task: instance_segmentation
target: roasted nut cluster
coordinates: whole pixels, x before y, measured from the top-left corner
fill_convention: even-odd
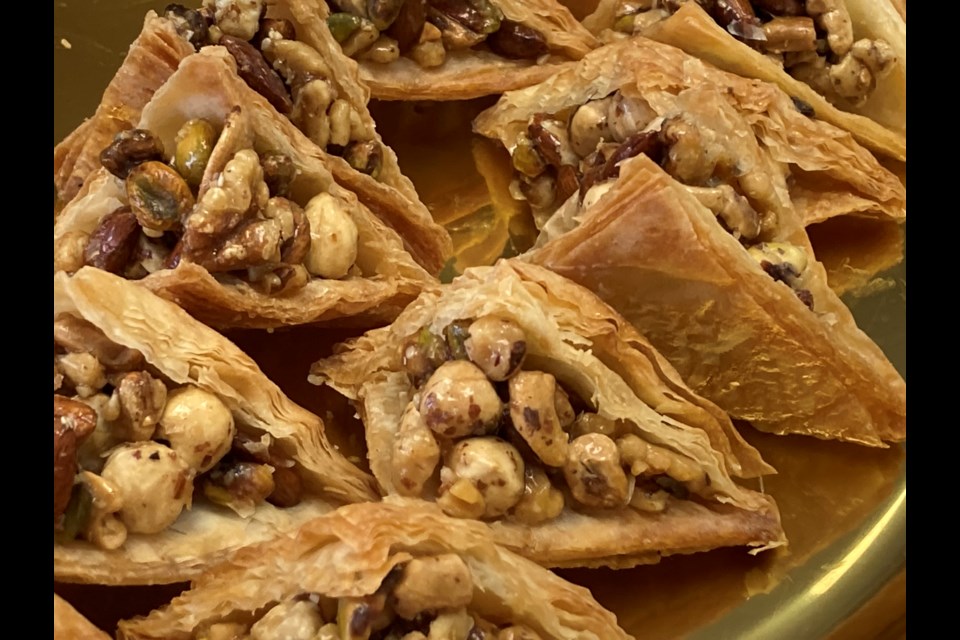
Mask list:
[[[517,196],[528,201],[540,228],[568,198],[578,194],[580,208],[590,207],[604,195],[619,174],[619,162],[643,153],[660,165],[718,218],[719,222],[753,254],[768,274],[791,287],[808,307],[813,308],[812,294],[801,285],[805,259],[788,268],[780,265],[780,259],[762,258],[763,246],[784,244],[763,242],[776,231],[777,197],[772,183],[758,172],[743,172],[738,169],[741,160],[737,147],[729,143],[724,133],[700,126],[682,113],[661,119],[644,99],[626,96],[619,91],[605,97],[589,101],[573,109],[565,118],[543,113],[532,116],[525,131],[519,135],[511,154],[515,177],[512,187]],[[803,252],[797,246],[791,252]]]
[[[104,217],[89,237],[81,233],[66,236],[58,243],[55,256],[59,268],[73,272],[85,263],[135,280],[158,270],[175,267],[181,260],[201,265],[211,273],[237,276],[266,292],[293,291],[305,285],[312,276],[335,280],[349,276],[358,255],[358,230],[345,202],[327,193],[319,193],[302,208],[287,196],[298,170],[290,158],[282,154],[240,149],[215,176],[208,166],[215,144],[231,138],[240,114],[234,110],[227,118],[221,132],[210,122],[199,118],[185,122],[177,133],[171,164],[145,158],[163,154],[162,143],[148,131],[122,132],[102,154],[106,166],[123,182],[128,203]]]
[[[282,507],[298,503],[302,490],[292,462],[270,452],[269,441],[252,447],[246,437],[238,434],[233,414],[218,396],[192,385],[175,387],[151,371],[140,353],[114,344],[96,326],[67,313],[54,320],[54,536],[61,541],[81,537],[104,550],[122,547],[129,533],[158,533],[170,527],[192,503],[195,483],[215,502],[245,513],[266,499]]]
[[[569,394],[551,373],[526,368],[527,341],[524,329],[511,319],[490,315],[451,323],[438,335],[425,326],[402,346],[402,365],[417,389],[402,418],[392,450],[392,479],[398,494],[420,498],[435,492],[437,504],[450,516],[479,519],[506,518],[531,525],[558,517],[565,507],[612,509],[630,505],[643,510],[664,510],[668,495],[705,489],[703,472],[696,465],[670,450],[644,441],[625,423],[609,419]]]
[[[312,141],[329,153],[343,157],[354,168],[375,178],[380,174],[383,151],[370,125],[364,122],[356,108],[339,95],[330,70],[320,54],[310,46],[297,40],[296,28],[289,20],[265,17],[266,2],[262,0],[204,0],[203,6],[197,10],[178,5],[167,6],[166,15],[197,49],[213,44],[225,47],[236,61],[240,77],[280,112],[287,115]],[[374,57],[389,56],[389,48],[380,43],[368,53]],[[195,186],[187,169],[179,160],[175,165],[191,186]]]
[[[459,555],[448,553],[439,555],[417,557],[394,567],[374,594],[362,597],[344,597],[336,599],[312,593],[304,593],[277,603],[251,624],[224,622],[212,624],[197,634],[197,640],[223,640],[242,637],[257,640],[366,640],[372,637],[406,640],[465,638],[472,640],[540,640],[541,636],[524,625],[499,626],[470,612],[469,607],[473,599],[474,584],[470,569]]]
[[[448,52],[481,46],[501,56],[512,59],[534,60],[549,53],[549,46],[543,34],[532,28],[505,18],[499,8],[488,0],[333,0],[332,4],[339,10],[328,16],[327,25],[347,56],[374,63],[390,63],[405,55],[426,69],[444,64]]]
[[[875,91],[878,81],[891,72],[897,57],[887,42],[865,38],[854,41],[852,20],[843,0],[696,0],[718,23],[739,40],[763,53],[797,79],[807,83],[834,104],[849,109],[861,106]],[[670,16],[684,2],[676,0],[657,2],[650,0],[619,0],[613,30],[627,34],[642,33],[646,28]]]

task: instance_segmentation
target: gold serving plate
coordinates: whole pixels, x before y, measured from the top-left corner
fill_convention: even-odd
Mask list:
[[[803,437],[762,434],[745,425],[742,432],[780,473],[764,480],[763,489],[777,498],[790,547],[754,557],[739,548],[664,559],[659,565],[623,570],[563,570],[560,574],[589,588],[600,602],[616,613],[621,626],[636,637],[652,640],[684,637],[694,639],[895,639],[905,637],[906,495],[905,446],[879,450]],[[371,103],[371,110],[384,140],[396,150],[402,167],[435,217],[450,230],[456,252],[441,276],[449,280],[468,266],[493,263],[500,256],[516,255],[531,246],[536,233],[527,209],[509,196],[510,166],[505,151],[470,133],[471,118],[494,102],[493,98],[460,103]],[[94,112],[103,90],[118,68],[148,9],[161,10],[167,2],[55,1],[54,26],[54,144]],[[343,400],[306,382],[308,367],[348,333],[304,328],[273,333],[238,331],[228,334],[294,399],[333,425],[345,450],[362,463],[362,430]],[[906,372],[905,260],[844,296],[861,326],[881,347],[903,376]],[[126,588],[56,584],[54,589],[97,625],[113,635],[118,619],[147,612],[176,596],[186,585]],[[815,245],[832,264],[856,263],[858,243],[836,229],[824,228],[812,232]],[[867,239],[891,244],[891,263],[902,256],[902,237]]]

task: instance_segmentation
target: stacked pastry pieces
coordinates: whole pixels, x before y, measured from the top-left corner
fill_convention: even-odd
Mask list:
[[[341,503],[373,499],[372,480],[342,457],[327,440],[321,419],[293,403],[233,344],[174,305],[138,285],[101,270],[85,267],[71,277],[61,272],[54,277],[54,574],[58,580],[104,584],[152,584],[188,580],[240,548],[293,528]]]
[[[196,581],[192,589],[145,617],[120,623],[119,637],[128,639],[263,638],[352,640],[372,637],[416,639],[474,638],[478,640],[599,639],[630,638],[584,588],[571,585],[548,571],[497,546],[486,527],[478,523],[447,518],[435,506],[415,501],[389,500],[379,504],[352,505],[307,524],[295,536],[250,549]]]
[[[304,34],[304,38],[320,50],[337,47],[359,64],[360,76],[375,98],[390,100],[462,100],[500,93],[506,90],[524,87],[543,80],[566,63],[580,58],[599,43],[558,0],[378,0],[374,2],[351,0],[286,0],[280,4],[289,10],[293,21]]]
[[[54,407],[55,579],[123,585],[194,581],[189,591],[148,615],[120,623],[122,638],[488,640],[629,637],[587,591],[567,583],[543,567],[628,567],[727,546],[764,552],[787,544],[777,504],[756,479],[774,471],[731,423],[731,415],[764,430],[882,446],[905,439],[905,383],[831,290],[804,227],[840,219],[899,227],[905,216],[905,187],[861,144],[903,160],[902,134],[828,105],[889,115],[893,66],[876,34],[853,31],[868,41],[805,60],[828,74],[864,67],[876,93],[819,97],[728,74],[671,47],[640,37],[603,45],[555,0],[206,1],[197,9],[174,5],[149,16],[96,113],[55,149],[55,184],[64,207],[55,215]],[[541,232],[535,248],[521,258],[471,269],[448,285],[435,280],[452,247],[379,135],[366,106],[367,100],[459,100],[512,90],[473,124],[476,131],[503,144],[512,158],[514,196],[529,203]],[[296,405],[233,344],[209,327],[271,329],[306,324],[360,331],[311,368],[310,381],[344,394],[362,421],[371,476],[354,466],[329,442],[322,419]],[[586,25],[609,41],[608,27],[666,40],[697,11],[713,24],[696,3],[601,3]],[[729,19],[733,37],[775,31],[797,3],[758,3],[764,23]],[[64,634],[86,621],[55,595],[55,619]],[[842,29],[806,8],[822,32]],[[734,61],[726,68],[761,79]]]
[[[858,141],[877,153],[901,161],[906,161],[906,18],[890,0],[704,0],[689,1],[679,0],[600,0],[595,12],[584,19],[584,25],[607,41],[637,33],[681,49],[722,69],[775,84],[823,119],[852,133]]]
[[[274,327],[317,322],[371,323],[392,319],[433,277],[418,264],[399,235],[359,201],[355,193],[340,185],[329,170],[325,155],[236,75],[234,60],[222,47],[210,47],[182,61],[179,68],[145,106],[137,128],[120,134],[102,153],[104,166],[89,177],[80,192],[58,216],[54,229],[56,269],[71,272],[86,264],[131,278],[180,304],[198,318],[214,326]],[[435,252],[425,262],[438,269],[443,255]]]
[[[494,267],[473,268],[440,291],[426,292],[391,324],[347,343],[342,352],[314,364],[312,381],[328,383],[353,400],[365,425],[370,466],[385,493],[436,501],[447,515],[489,521],[499,542],[547,566],[626,566],[657,561],[661,556],[735,545],[774,547],[784,542],[777,509],[769,497],[737,485],[731,476],[754,477],[771,470],[738,435],[723,412],[688,389],[667,362],[619,316],[588,291],[544,269],[507,260]]]
[[[847,134],[827,124],[806,119],[776,87],[719,72],[673,48],[639,38],[598,49],[577,65],[532,88],[509,93],[474,122],[478,132],[498,137],[511,152],[520,192],[543,214],[543,231],[528,258],[587,286],[600,295],[648,337],[692,387],[731,414],[767,431],[808,434],[878,446],[905,438],[905,383],[877,346],[857,328],[849,311],[829,288],[823,267],[815,259],[802,224],[822,217],[816,211],[902,218],[905,213],[905,188]]]
[[[225,93],[217,99],[257,103],[256,110],[268,102],[276,111],[271,118],[287,136],[285,120],[293,123],[318,147],[310,150],[342,186],[355,193],[364,205],[400,234],[413,257],[432,274],[438,272],[452,249],[449,237],[420,201],[411,182],[400,171],[395,153],[383,142],[366,107],[368,93],[357,81],[355,69],[336,47],[317,50],[299,39],[282,1],[268,8],[261,0],[249,2],[211,2],[198,9],[170,4],[162,16],[148,12],[142,31],[103,96],[96,113],[54,149],[54,184],[62,204],[71,201],[85,181],[102,165],[101,155],[118,134],[137,127],[145,105],[187,57],[214,44],[223,48],[216,54],[233,59],[234,71],[262,100],[233,92],[234,79],[217,78],[214,86],[180,84],[179,94],[172,100],[186,103],[193,90],[205,95]],[[123,138],[134,153],[149,154],[149,148],[136,148],[136,142]]]

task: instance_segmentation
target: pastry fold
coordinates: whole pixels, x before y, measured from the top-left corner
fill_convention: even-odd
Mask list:
[[[57,197],[64,204],[70,202],[79,191],[88,177],[100,168],[100,152],[109,145],[117,133],[134,127],[139,120],[142,109],[156,91],[176,70],[181,60],[194,52],[194,48],[187,39],[180,35],[171,21],[150,11],[146,16],[140,33],[130,46],[127,56],[105,91],[94,115],[87,119],[54,148],[54,186]]]
[[[242,153],[281,154],[292,161],[295,171],[287,196],[297,206],[306,208],[319,195],[328,194],[356,227],[356,259],[344,276],[335,279],[309,273],[303,286],[274,292],[227,272],[212,273],[198,262],[204,259],[215,260],[219,249],[199,250],[191,257],[182,257],[175,268],[165,268],[172,263],[151,266],[139,282],[159,294],[180,304],[196,317],[213,326],[264,328],[308,323],[373,324],[390,320],[425,286],[431,286],[436,280],[417,264],[398,234],[360,202],[355,193],[341,186],[331,174],[320,150],[237,76],[233,58],[221,47],[210,47],[184,60],[175,74],[159,89],[144,109],[138,125],[158,137],[165,148],[173,149],[179,129],[191,119],[203,118],[221,130],[199,187],[196,203],[223,185],[222,171]],[[54,227],[55,267],[73,271],[76,259],[57,262],[63,247],[101,233],[108,215],[131,203],[128,184],[101,167],[59,216]],[[201,208],[198,204],[184,219],[183,224]],[[326,241],[315,237],[311,242]]]
[[[895,223],[906,220],[905,185],[849,134],[822,120],[803,115],[789,96],[770,83],[748,79],[715,68],[677,49],[639,36],[605,46],[538,85],[505,94],[495,106],[480,114],[474,122],[474,131],[500,141],[512,153],[536,114],[566,118],[576,108],[615,93],[636,104],[634,118],[654,118],[649,124],[643,119],[635,124],[638,131],[656,130],[663,119],[678,118],[713,137],[707,142],[738,159],[735,174],[757,173],[781,192],[758,205],[770,208],[793,207],[805,226],[840,216],[869,217]],[[558,198],[542,212],[545,216],[558,209],[566,198]]]
[[[371,478],[348,462],[327,440],[321,419],[292,402],[260,371],[255,362],[219,334],[191,318],[182,309],[135,284],[99,270],[86,267],[70,277],[61,272],[54,276],[54,319],[72,316],[72,321],[90,324],[116,346],[141,353],[151,373],[172,387],[190,386],[217,397],[232,414],[237,434],[255,442],[269,443],[270,455],[284,460],[298,477],[303,489],[302,499],[294,506],[281,508],[262,501],[241,517],[238,512],[197,496],[192,507],[181,512],[172,525],[158,533],[129,533],[121,546],[111,549],[82,540],[54,542],[54,578],[62,581],[107,584],[162,584],[192,579],[212,562],[224,559],[238,549],[295,528],[308,519],[329,511],[337,503],[370,500],[376,496]]]
[[[511,486],[511,478],[488,477],[475,481],[488,507],[480,516],[468,504],[462,513],[490,521],[499,542],[546,566],[627,566],[658,561],[660,556],[738,545],[773,547],[785,542],[776,506],[768,496],[737,486],[731,476],[752,477],[773,471],[741,437],[721,410],[691,391],[662,356],[620,316],[585,289],[538,266],[502,260],[496,266],[472,268],[441,290],[426,292],[392,324],[346,343],[340,352],[313,365],[310,381],[329,384],[353,401],[365,425],[370,467],[386,495],[411,495],[439,501],[447,513],[457,513],[459,499],[483,503],[468,487],[450,489],[458,474],[465,479],[473,472],[457,467],[456,452],[494,434],[517,445],[527,475],[550,474],[549,486],[551,516],[526,517],[527,505],[508,501],[493,509],[500,495],[486,494],[487,486]],[[569,496],[560,501],[555,492],[566,491],[560,471],[577,466],[566,459],[595,428],[556,420],[549,407],[522,400],[512,385],[525,374],[531,389],[548,378],[569,400],[583,425],[592,420],[613,426],[600,438],[606,446],[643,441],[672,457],[704,481],[669,495],[641,483],[649,479],[641,472],[632,495],[651,492],[665,501],[648,513],[628,506],[623,493],[602,507]],[[467,326],[468,335],[482,335],[477,323],[492,318],[519,328],[525,338],[523,365],[500,384],[500,397],[507,406],[505,385],[510,385],[509,412],[470,434],[483,437],[460,439],[432,421],[449,409],[431,403],[443,394],[427,390],[454,367],[473,370],[475,357],[455,356],[457,346],[423,386],[413,371],[417,357],[410,347],[444,341],[453,346],[452,327]],[[437,458],[415,470],[408,462],[423,461],[416,438],[435,439],[445,458],[438,476]],[[488,412],[482,389],[471,387],[470,416]],[[549,463],[540,451],[545,442],[547,448],[562,447]],[[424,422],[410,424],[410,415],[422,415]],[[526,492],[532,492],[531,477],[526,478]]]
[[[550,639],[626,639],[631,637],[618,627],[615,616],[601,607],[586,589],[573,585],[539,566],[496,545],[488,529],[483,524],[448,518],[433,506],[419,501],[389,499],[379,504],[349,505],[305,525],[293,537],[276,540],[238,555],[196,580],[191,589],[148,616],[119,622],[119,637],[127,640],[157,638],[173,640],[203,637],[212,626],[236,624],[237,631],[271,615],[267,608],[285,609],[288,621],[297,614],[309,631],[331,624],[330,599],[338,599],[341,616],[349,614],[351,602],[376,607],[377,596],[407,610],[410,591],[421,594],[415,608],[424,608],[418,621],[406,622],[393,618],[388,628],[404,629],[430,625],[430,638],[475,638],[492,640],[500,629],[511,627],[528,633],[517,637]],[[435,574],[422,568],[432,561],[456,568],[458,582],[449,584],[447,593],[441,590],[452,574]],[[447,633],[440,633],[442,618],[455,619],[466,609],[466,625],[450,624]],[[340,620],[342,628],[351,627],[360,638],[362,623],[354,626]],[[456,610],[449,604],[452,599],[457,598]]]
[[[54,592],[53,599],[54,640],[109,640],[110,636],[93,625],[68,602]]]
[[[679,8],[671,15],[640,29],[637,33],[683,50],[721,68],[739,75],[774,83],[791,96],[808,104],[819,118],[850,132],[858,141],[873,151],[902,161],[906,161],[906,20],[890,0],[844,0],[839,3],[821,3],[833,13],[846,14],[852,29],[852,41],[883,41],[889,48],[889,55],[896,56],[891,69],[877,80],[868,68],[863,72],[875,88],[862,103],[845,103],[839,98],[834,105],[811,84],[791,76],[783,67],[760,51],[737,39],[719,24],[696,2],[679,3]],[[615,36],[609,29],[615,24],[618,0],[601,0],[595,13],[584,19],[584,24],[594,33],[604,32],[605,40]],[[846,6],[844,11],[836,11],[835,4]],[[834,35],[823,43],[832,42]]]
[[[538,83],[571,61],[577,60],[599,44],[595,37],[574,18],[567,8],[555,0],[485,0],[482,4],[492,5],[505,19],[536,30],[542,35],[547,51],[534,59],[507,58],[492,51],[483,43],[472,48],[447,49],[443,62],[436,66],[425,67],[403,53],[391,62],[377,62],[362,58],[357,62],[344,57],[354,69],[359,69],[359,77],[374,98],[385,100],[462,100],[500,93]],[[338,10],[322,0],[280,0],[278,4],[288,10],[299,28],[305,28],[305,39],[320,50],[340,47],[327,26],[327,18]],[[423,0],[404,0],[411,3]]]
[[[717,220],[714,214],[648,158],[642,155],[622,162],[619,176],[605,194],[585,210],[573,205],[555,215],[526,258],[576,281],[594,291],[632,323],[671,362],[691,387],[733,415],[764,431],[804,434],[877,446],[906,439],[906,389],[904,381],[878,347],[857,326],[850,312],[827,285],[824,268],[815,261],[804,231],[784,218],[775,240],[802,250],[806,257],[801,281],[811,297],[806,301],[785,282],[775,280]]]
[[[273,48],[280,51],[264,58],[263,44],[249,49],[243,63],[248,73],[251,66],[262,64],[268,71],[258,71],[261,77],[283,71],[285,76],[276,75],[270,96],[286,117],[274,114],[278,121],[290,118],[304,131],[329,130],[327,108],[317,105],[301,108],[290,97],[291,91],[306,79],[319,80],[329,84],[327,100],[339,100],[350,105],[353,119],[351,135],[359,135],[375,144],[377,167],[364,174],[345,160],[343,145],[333,150],[329,138],[307,134],[319,147],[309,150],[342,187],[355,193],[361,202],[401,236],[408,250],[417,262],[432,274],[438,273],[451,253],[452,244],[446,231],[433,221],[429,211],[419,198],[411,181],[401,173],[395,152],[383,142],[366,107],[368,98],[347,58],[335,47],[315,51],[297,39]],[[214,16],[180,8],[182,14],[148,12],[141,33],[131,46],[129,54],[108,87],[94,116],[83,123],[54,149],[54,184],[60,201],[67,204],[75,197],[83,183],[100,168],[100,154],[118,132],[138,127],[143,108],[186,58],[210,46],[210,39],[199,36],[181,16],[216,24]],[[216,81],[225,92],[246,102],[256,100],[253,89],[233,95],[234,79],[220,78]],[[188,101],[192,92],[197,92],[202,102],[214,89],[198,85],[191,87],[180,84],[181,99]],[[263,19],[282,19],[288,14],[283,3],[270,6]],[[275,32],[278,41],[285,39]]]

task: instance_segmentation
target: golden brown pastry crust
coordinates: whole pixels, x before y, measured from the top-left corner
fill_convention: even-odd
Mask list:
[[[54,592],[53,599],[54,640],[109,640],[110,636],[92,624],[69,603]]]
[[[783,182],[778,173],[789,170],[792,179],[787,186],[796,211],[805,225],[842,215],[870,216],[900,222],[906,215],[905,186],[847,133],[826,122],[802,116],[788,96],[772,84],[743,78],[708,65],[676,48],[638,37],[613,43],[589,54],[578,64],[569,66],[539,85],[504,94],[495,106],[480,114],[474,121],[474,131],[499,140],[509,149],[535,112],[555,113],[620,90],[627,95],[646,98],[661,117],[682,110],[695,122],[703,119],[707,124],[722,111],[725,126],[735,125],[745,132],[751,129],[757,142],[776,165],[769,171],[770,179]]]
[[[525,329],[528,363],[551,373],[582,398],[591,398],[603,415],[637,422],[639,435],[693,459],[708,474],[717,502],[708,507],[680,506],[656,517],[613,512],[597,517],[578,515],[568,508],[558,519],[533,527],[504,521],[493,524],[499,541],[540,563],[552,566],[621,566],[656,561],[661,555],[692,552],[727,545],[776,546],[784,541],[775,504],[769,497],[738,487],[730,475],[752,477],[772,471],[717,407],[692,393],[665,359],[622,318],[585,289],[540,267],[515,261],[501,261],[494,267],[473,268],[441,290],[424,293],[389,327],[375,330],[345,344],[341,352],[312,366],[311,382],[329,384],[355,402],[366,429],[370,467],[386,494],[393,495],[392,452],[402,413],[415,391],[401,365],[403,342],[425,325],[437,334],[452,321],[490,314],[511,319]]]
[[[373,97],[385,100],[463,100],[495,94],[536,84],[558,70],[566,62],[578,59],[600,44],[595,37],[580,24],[567,9],[555,0],[491,0],[508,19],[528,25],[543,33],[553,53],[546,62],[511,60],[484,50],[448,51],[444,65],[428,69],[405,57],[387,64],[350,61]],[[340,48],[326,27],[325,21],[331,10],[322,0],[280,0],[279,4],[286,7],[296,17],[295,22],[307,28],[305,39],[318,49]]]
[[[340,187],[326,167],[318,148],[237,77],[232,57],[219,47],[207,47],[200,53],[185,59],[176,74],[158,91],[144,109],[139,125],[154,132],[169,149],[178,129],[186,120],[200,116],[222,125],[235,105],[243,105],[229,139],[224,135],[216,146],[200,192],[204,192],[217,172],[237,149],[252,145],[257,151],[275,151],[290,156],[300,171],[291,188],[293,199],[303,206],[313,195],[325,190],[347,202],[359,231],[359,247],[357,263],[362,275],[338,280],[313,279],[291,295],[265,295],[244,282],[219,280],[195,264],[181,263],[176,269],[158,271],[139,282],[187,309],[196,317],[213,326],[263,328],[309,323],[334,322],[368,326],[389,321],[426,286],[432,286],[436,281],[414,261],[395,232],[363,206],[352,192]],[[91,176],[73,201],[61,213],[55,225],[54,240],[71,231],[92,232],[103,217],[124,203],[123,183],[102,168]]]
[[[153,94],[176,69],[181,60],[194,52],[193,46],[179,35],[171,22],[151,11],[146,15],[141,33],[133,42],[123,63],[105,91],[94,115],[85,121],[54,148],[54,185],[58,197],[64,204],[72,200],[88,176],[100,167],[99,155],[118,132],[134,127],[139,120],[141,111]]]
[[[650,339],[694,389],[730,413],[764,431],[805,434],[875,446],[905,440],[906,384],[878,347],[857,327],[851,313],[828,287],[823,266],[811,260],[803,284],[813,294],[814,310],[808,309],[787,285],[774,281],[697,200],[644,155],[622,162],[620,178],[592,208],[578,215],[572,230],[556,235],[543,234],[539,245],[526,258],[572,279],[598,293]],[[810,249],[802,228],[780,239]]]
[[[82,541],[54,545],[54,573],[57,580],[106,584],[153,584],[189,580],[211,562],[228,556],[239,548],[274,536],[330,509],[331,501],[352,502],[375,499],[372,479],[343,458],[326,439],[322,420],[289,400],[278,387],[262,374],[256,363],[221,335],[190,317],[185,311],[134,283],[87,266],[71,277],[62,272],[54,276],[54,318],[63,313],[72,313],[96,325],[112,341],[141,352],[149,363],[175,384],[192,384],[216,395],[230,408],[240,427],[259,439],[261,433],[270,433],[279,452],[296,463],[309,496],[294,508],[282,509],[263,504],[250,519],[242,519],[228,510],[197,502],[166,531],[153,535],[131,534],[121,548],[107,552]]]
[[[737,40],[723,29],[695,3],[684,3],[676,13],[651,27],[644,35],[663,43],[675,46],[721,68],[745,77],[755,78],[776,84],[787,93],[806,102],[814,108],[817,117],[848,131],[862,144],[874,151],[901,160],[906,160],[906,22],[888,0],[845,0],[853,25],[855,38],[882,39],[892,47],[898,58],[894,70],[879,82],[877,88],[865,105],[854,112],[840,110],[805,83],[795,79],[764,55]],[[613,11],[617,0],[601,0],[597,12],[585,18],[584,24],[596,34],[613,25]]]
[[[391,568],[416,557],[454,552],[466,562],[474,581],[474,597],[467,610],[500,624],[523,624],[547,639],[568,640],[581,639],[610,640],[631,638],[617,625],[615,616],[601,607],[586,589],[567,582],[547,570],[496,545],[487,527],[479,522],[448,518],[433,505],[419,501],[389,498],[380,504],[349,505],[305,525],[296,535],[244,551],[196,580],[192,589],[145,617],[120,622],[119,637],[128,640],[166,639],[177,640],[192,638],[193,631],[223,619],[249,621],[254,611],[302,593],[316,593],[331,597],[356,597],[374,593]]]

